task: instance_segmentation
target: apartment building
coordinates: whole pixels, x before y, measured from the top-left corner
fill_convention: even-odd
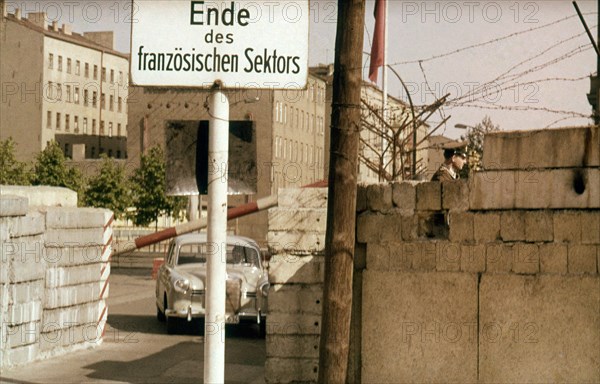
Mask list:
[[[44,12],[30,13],[23,18],[19,9],[15,9],[13,14],[8,12],[2,1],[3,19],[0,40],[2,98],[0,118],[0,139],[13,138],[17,144],[19,159],[27,161],[32,159],[52,140],[58,141],[66,156],[79,160],[98,158],[103,153],[116,158],[127,158],[127,118],[128,56],[113,50],[113,32],[89,32],[81,34],[73,32],[70,25],[50,22]]]
[[[325,134],[328,127],[325,102],[326,83],[317,77],[309,75],[307,88],[303,90],[239,90],[226,92],[230,106],[230,121],[249,122],[253,129],[256,146],[256,193],[229,196],[229,205],[234,206],[276,193],[279,187],[297,187],[324,179],[325,175],[325,160],[328,155],[325,143]],[[207,122],[210,117],[205,105],[209,95],[208,89],[143,87],[130,85],[128,103],[129,116],[128,125],[128,163],[133,167],[138,165],[142,153],[154,145],[160,145],[168,151],[168,121],[182,121]],[[267,231],[267,212],[260,212],[230,223],[230,230],[238,234],[248,236],[265,243]]]

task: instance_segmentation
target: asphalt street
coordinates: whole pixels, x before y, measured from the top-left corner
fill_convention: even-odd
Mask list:
[[[150,279],[150,270],[113,269],[110,278],[110,294],[108,300],[109,315],[103,343],[98,346],[4,370],[0,374],[0,383],[21,384],[78,383],[203,383],[203,367],[204,345],[199,323],[184,324],[179,335],[167,335],[165,324],[157,321],[154,300],[154,280]],[[258,325],[241,325],[226,327],[226,358],[225,377],[226,383],[264,383],[265,340],[260,338]]]

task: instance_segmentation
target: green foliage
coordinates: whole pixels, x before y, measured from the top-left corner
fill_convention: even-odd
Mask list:
[[[84,204],[87,206],[110,209],[118,219],[123,218],[127,210],[132,204],[132,199],[130,186],[125,171],[124,166],[119,165],[113,158],[109,158],[104,154],[102,154],[102,164],[97,174],[89,179],[87,187],[84,196]]]
[[[30,185],[31,175],[30,171],[27,168],[26,163],[18,161],[15,155],[15,143],[12,138],[8,138],[6,141],[0,141],[0,184],[9,185]]]
[[[35,185],[43,185],[61,187],[65,187],[75,191],[81,196],[85,182],[82,174],[80,170],[76,168],[67,166],[65,157],[59,146],[55,141],[51,141],[45,149],[37,155],[33,170],[33,176],[32,183]]]
[[[482,169],[483,145],[484,136],[488,133],[500,130],[500,126],[494,124],[489,116],[485,116],[480,123],[476,124],[474,128],[469,128],[465,136],[461,136],[461,140],[467,141],[468,160],[467,163],[461,172],[461,177],[467,178],[470,170],[474,170],[474,171]]]
[[[147,154],[142,155],[141,160],[140,167],[136,169],[132,179],[133,185],[134,203],[136,210],[133,220],[136,225],[146,226],[153,222],[155,222],[160,214],[179,215],[185,199],[180,197],[170,197],[166,195],[166,177],[164,153],[160,147],[156,146],[150,149]]]

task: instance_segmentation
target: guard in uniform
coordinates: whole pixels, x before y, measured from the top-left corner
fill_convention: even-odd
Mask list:
[[[459,172],[464,166],[466,162],[467,158],[467,154],[463,148],[445,148],[444,151],[444,157],[445,161],[436,172],[432,177],[431,181],[447,181],[456,180],[460,178]]]

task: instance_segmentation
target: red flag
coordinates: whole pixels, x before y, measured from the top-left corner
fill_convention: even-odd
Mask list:
[[[370,61],[369,79],[373,82],[377,83],[378,73],[378,68],[384,65],[384,41],[385,39],[384,34],[386,18],[385,11],[385,0],[376,0],[374,11],[375,21],[375,26]]]

